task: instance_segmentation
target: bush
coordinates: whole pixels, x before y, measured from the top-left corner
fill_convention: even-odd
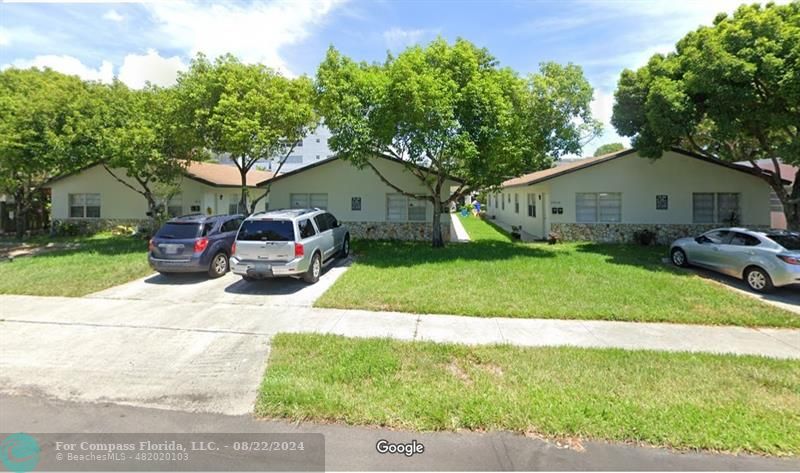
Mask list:
[[[657,236],[654,232],[646,229],[634,232],[633,237],[635,243],[642,246],[648,246],[652,245],[656,243]]]
[[[553,245],[561,242],[562,239],[560,234],[556,232],[549,232],[547,240],[548,244]]]
[[[54,236],[86,236],[95,233],[89,222],[83,221],[65,221],[55,220],[52,224],[50,233]]]

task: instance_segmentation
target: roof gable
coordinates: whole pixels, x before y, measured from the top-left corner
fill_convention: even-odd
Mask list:
[[[574,162],[531,173],[504,181],[500,187],[529,186],[553,179],[568,174],[579,171],[636,153],[636,150],[631,148],[604,155],[582,159]],[[742,172],[755,177],[758,177],[751,167],[734,164],[693,153],[679,148],[674,147],[669,150],[675,153],[737,171]]]

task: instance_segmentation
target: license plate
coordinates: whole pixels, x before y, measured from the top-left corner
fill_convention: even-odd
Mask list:
[[[271,270],[271,266],[270,264],[262,263],[256,263],[254,269],[258,272],[267,272]]]
[[[165,245],[161,245],[161,247],[165,252],[167,254],[177,254],[178,250],[182,245],[172,244],[167,244]]]

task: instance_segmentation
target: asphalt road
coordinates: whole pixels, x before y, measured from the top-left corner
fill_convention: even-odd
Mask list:
[[[54,432],[58,433],[85,432],[150,433],[213,432],[244,433],[322,433],[325,439],[325,464],[327,470],[397,470],[482,471],[517,470],[607,470],[639,471],[670,470],[696,471],[705,470],[742,471],[765,470],[800,471],[800,459],[782,459],[752,456],[739,456],[702,453],[682,453],[661,449],[595,442],[585,442],[568,448],[553,442],[506,433],[419,433],[338,425],[302,424],[258,420],[248,415],[234,416],[204,413],[192,413],[108,404],[86,404],[51,400],[38,396],[25,397],[0,395],[0,432]],[[424,453],[410,457],[377,453],[376,444],[381,438],[396,443],[407,443],[415,440],[424,446]],[[238,465],[242,469],[259,465]]]

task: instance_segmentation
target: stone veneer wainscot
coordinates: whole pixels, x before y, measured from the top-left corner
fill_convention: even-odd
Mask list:
[[[634,241],[633,233],[644,230],[648,230],[656,233],[656,243],[661,244],[671,244],[675,239],[691,236],[695,236],[715,228],[725,227],[725,224],[634,224],[600,223],[585,224],[569,223],[552,223],[550,232],[556,234],[564,241],[591,241],[615,243],[629,243]],[[747,228],[766,230],[768,227],[746,226]]]

